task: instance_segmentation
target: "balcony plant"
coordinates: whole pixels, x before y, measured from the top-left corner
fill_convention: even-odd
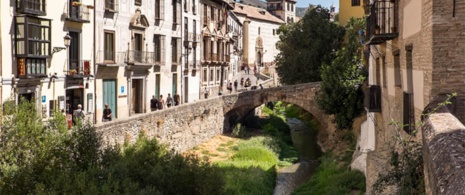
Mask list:
[[[375,34],[380,34],[380,26],[378,25],[376,25],[375,30]]]
[[[75,70],[77,69],[70,69],[69,71],[69,75],[75,75],[77,71]]]
[[[73,1],[72,3],[72,7],[73,6],[77,7],[82,5],[82,3],[81,2]]]

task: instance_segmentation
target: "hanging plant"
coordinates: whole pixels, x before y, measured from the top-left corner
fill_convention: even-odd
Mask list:
[[[77,6],[75,7],[80,6],[83,4],[81,2],[73,1],[72,4],[72,6]]]

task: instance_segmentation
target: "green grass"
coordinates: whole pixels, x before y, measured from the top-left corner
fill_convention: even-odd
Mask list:
[[[272,194],[274,189],[276,174],[276,167],[278,163],[278,157],[275,151],[276,147],[272,138],[263,136],[260,136],[240,141],[236,147],[234,147],[235,153],[229,160],[217,162],[217,164],[221,171],[226,184],[224,188],[224,194]]]
[[[317,169],[316,173],[312,176],[310,180],[297,188],[292,195],[322,194],[329,195],[335,195],[350,194],[354,191],[358,191],[361,195],[365,190],[365,179],[364,174],[358,171],[350,170],[345,166],[338,165],[338,161],[328,155],[326,155],[321,158],[321,165]]]

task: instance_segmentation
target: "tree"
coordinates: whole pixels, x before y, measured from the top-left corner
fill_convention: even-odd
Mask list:
[[[357,41],[358,32],[364,25],[364,19],[357,19],[351,18],[346,28],[348,33],[346,34],[347,42],[343,47],[343,48],[336,52],[336,57],[332,63],[325,63],[322,67],[321,74],[322,80],[320,88],[321,92],[317,99],[317,102],[320,108],[328,114],[334,114],[335,118],[336,128],[341,129],[350,128],[354,119],[364,111],[363,106],[364,94],[362,88],[362,86],[366,78],[366,71],[363,69],[361,56],[362,46],[358,40]]]
[[[343,41],[344,29],[329,21],[329,10],[318,6],[313,9],[309,9],[302,19],[296,23],[287,25],[283,25],[279,28],[280,36],[280,41],[278,41],[277,46],[280,51],[276,58],[277,66],[277,72],[280,78],[280,82],[284,84],[293,84],[320,81],[320,68],[322,64],[331,62],[334,57],[334,51],[338,49]]]

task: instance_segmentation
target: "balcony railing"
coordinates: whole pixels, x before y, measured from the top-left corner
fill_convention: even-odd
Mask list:
[[[39,15],[42,16],[46,15],[46,0],[16,0],[16,4],[17,12],[19,12],[25,14]]]
[[[368,111],[369,112],[381,112],[381,87],[376,85],[371,85],[373,86],[368,86],[365,91],[365,97],[364,104],[365,102],[365,107]]]
[[[370,8],[370,16],[367,17],[367,30],[366,37],[367,35],[367,40],[366,44],[371,45],[381,44],[387,40],[395,39],[398,35],[398,7],[397,3],[391,3],[391,1],[375,1]]]
[[[67,20],[77,22],[86,23],[90,23],[90,16],[89,9],[86,5],[78,4],[74,4],[74,5],[71,3],[77,3],[75,2],[70,2],[71,5],[69,7],[69,14]]]
[[[132,50],[128,50],[126,56],[126,63],[134,63],[149,64],[153,64],[154,62],[155,56],[155,52],[151,52]]]
[[[70,59],[69,58],[68,68],[66,69],[67,75],[68,76],[76,76],[74,77],[83,76],[90,76],[91,72],[90,60],[89,60]]]
[[[103,51],[99,51],[98,53],[97,51],[96,62],[98,64],[103,65],[120,64],[124,64],[126,57],[126,52],[121,52]]]

